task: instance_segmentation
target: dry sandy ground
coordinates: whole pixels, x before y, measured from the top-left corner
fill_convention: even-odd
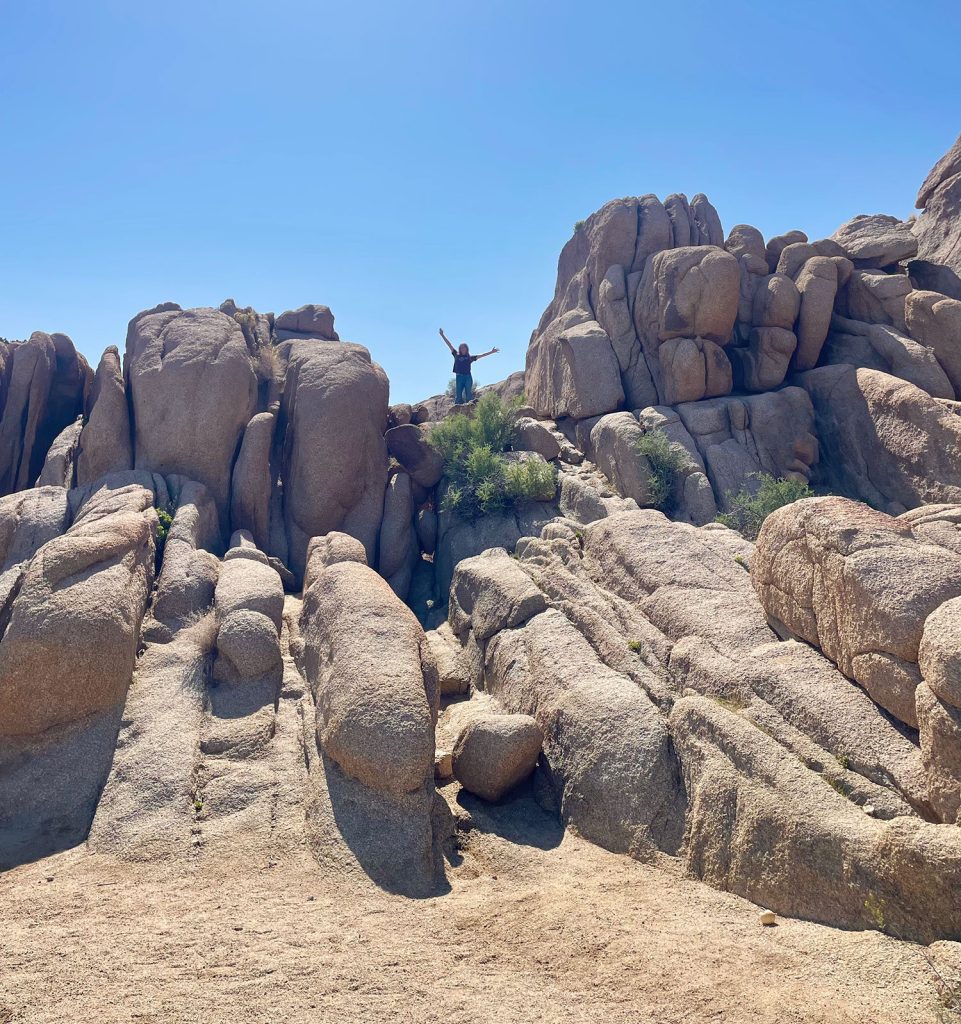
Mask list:
[[[202,854],[186,864],[137,865],[75,851],[0,875],[0,1022],[203,1022],[498,1022],[588,1022],[658,1024],[689,1022],[848,1022],[852,1024],[909,1024],[945,1020],[934,973],[918,948],[872,932],[848,932],[791,920],[763,929],[754,905],[678,876],[672,865],[645,865],[607,853],[562,832],[526,795],[491,811],[465,800],[476,826],[464,836],[463,860],[449,871],[451,891],[430,900],[407,900],[342,876],[325,879],[307,855],[273,865],[254,855],[211,864]]]

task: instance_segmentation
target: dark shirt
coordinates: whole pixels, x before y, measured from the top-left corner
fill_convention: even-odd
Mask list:
[[[465,374],[469,375],[471,372],[471,364],[479,358],[478,356],[465,355],[455,354],[454,359],[453,372],[456,374]]]

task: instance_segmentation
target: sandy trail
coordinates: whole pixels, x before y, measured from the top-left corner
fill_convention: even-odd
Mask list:
[[[190,863],[134,864],[77,850],[0,875],[0,1023],[9,1022],[244,1022],[584,1022],[672,1024],[691,1022],[829,1022],[909,1024],[941,1020],[934,974],[918,948],[872,932],[851,932],[785,919],[777,928],[761,928],[754,905],[679,876],[672,864],[647,865],[607,853],[563,832],[526,794],[493,809],[461,796],[476,826],[463,836],[462,860],[449,869],[450,891],[436,898],[410,901],[348,876],[325,876],[306,853],[274,864],[244,851],[216,861],[202,852]]]

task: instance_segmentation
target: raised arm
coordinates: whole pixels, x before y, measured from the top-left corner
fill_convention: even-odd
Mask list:
[[[480,359],[499,352],[499,348],[493,347],[492,349],[486,352],[478,354],[475,358]]]
[[[447,337],[442,328],[439,329],[439,333],[445,343],[452,354],[456,355],[456,351],[453,345]]]

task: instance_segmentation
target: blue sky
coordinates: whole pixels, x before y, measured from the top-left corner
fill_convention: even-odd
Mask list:
[[[159,301],[215,306],[227,297],[275,313],[311,301],[331,305],[342,337],[366,344],[391,377],[393,400],[414,400],[444,389],[451,370],[436,327],[478,349],[499,344],[502,353],[477,367],[484,383],[522,367],[528,336],[552,294],[557,255],[575,223],[614,196],[706,191],[727,229],[739,221],[757,225],[767,236],[798,227],[819,238],[856,213],[888,212],[907,217],[924,174],[961,131],[961,4],[826,1],[786,4],[676,0],[672,4],[535,2],[329,4],[290,0],[167,0],[161,3],[0,0],[0,336],[20,338],[35,330],[66,331],[93,362],[108,343],[122,347],[128,318]]]

